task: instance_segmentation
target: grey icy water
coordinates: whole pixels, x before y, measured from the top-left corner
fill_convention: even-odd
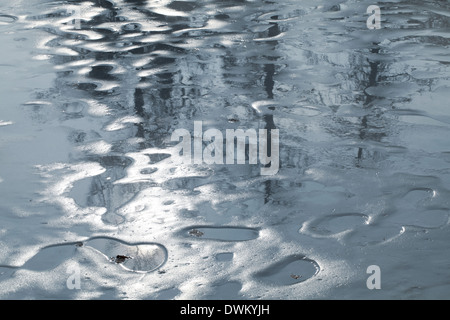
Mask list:
[[[1,0],[0,11],[0,299],[448,299],[450,295],[450,57],[449,52],[450,2],[437,0],[381,1],[332,0],[228,1],[135,0]],[[179,164],[172,133],[179,128],[193,133],[195,121],[201,121],[204,129],[279,130],[279,171],[273,175],[261,175],[261,164]],[[378,5],[381,13],[380,29],[368,29],[369,5]]]

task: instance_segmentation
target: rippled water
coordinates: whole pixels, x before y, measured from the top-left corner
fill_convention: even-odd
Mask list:
[[[368,1],[188,1],[104,0],[76,1],[3,1],[0,5],[1,72],[0,147],[0,298],[124,298],[153,299],[448,298],[450,283],[448,240],[450,203],[450,171],[449,46],[450,4],[445,1],[400,1],[380,2],[382,29],[370,30],[366,27]],[[171,135],[179,127],[193,132],[194,121],[202,121],[205,129],[278,129],[280,133],[280,170],[273,176],[260,175],[260,165],[235,165],[179,164]],[[379,265],[382,273],[382,290],[369,290],[366,285],[368,265]],[[81,290],[67,288],[68,266],[81,268]],[[140,257],[116,263],[110,256]],[[91,243],[95,250],[84,250]]]

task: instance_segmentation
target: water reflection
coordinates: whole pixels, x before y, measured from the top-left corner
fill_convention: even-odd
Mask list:
[[[119,227],[139,238],[149,232],[173,232],[177,229],[202,222],[211,225],[236,223],[251,224],[275,229],[286,242],[293,240],[282,231],[300,221],[323,221],[317,215],[332,219],[335,212],[354,212],[357,217],[387,216],[395,202],[387,194],[378,179],[389,181],[390,171],[416,175],[419,166],[413,158],[427,163],[422,176],[438,176],[441,156],[450,150],[438,143],[432,144],[433,149],[425,156],[420,150],[430,146],[413,144],[408,136],[414,126],[403,118],[411,116],[441,122],[429,127],[439,133],[448,132],[448,111],[437,105],[445,104],[445,90],[448,86],[447,30],[448,20],[445,3],[411,1],[383,3],[384,30],[367,30],[365,22],[366,3],[315,1],[250,2],[246,1],[187,1],[91,0],[93,1],[43,2],[38,7],[41,11],[27,17],[28,26],[43,29],[48,35],[40,49],[50,56],[57,75],[54,87],[46,92],[37,92],[36,97],[58,107],[57,123],[67,131],[67,139],[72,148],[69,169],[60,176],[70,180],[59,194],[70,193],[59,204],[67,216],[86,207],[105,209],[92,211],[101,215],[102,222],[110,227]],[[213,166],[173,164],[171,133],[178,128],[192,129],[194,121],[203,121],[205,128],[230,129],[280,129],[280,170],[277,176],[261,177],[259,167],[248,165]],[[354,231],[352,243],[371,243],[372,238],[361,240],[359,232],[369,225],[343,221],[342,230]],[[87,174],[69,175],[70,166],[85,162],[99,164],[92,168],[86,165]],[[439,189],[435,182],[417,177],[420,188]],[[390,240],[398,236],[398,226],[388,225]],[[76,8],[80,13],[79,29],[72,14]],[[380,244],[383,233],[369,232]],[[398,187],[407,193],[411,183],[406,182]],[[373,209],[376,196],[382,205]],[[66,206],[71,198],[76,205]],[[39,115],[43,108],[32,111]]]
[[[267,99],[274,99],[274,86],[275,64],[273,63],[264,65],[265,76],[264,83],[265,90],[267,93]],[[276,129],[273,117],[273,112],[268,114],[264,114],[263,119],[265,123],[264,129],[268,129],[268,141],[271,141],[271,137],[272,129]],[[272,185],[274,181],[268,179],[264,182],[265,186],[264,204],[265,203],[269,202],[272,192]],[[271,38],[275,37],[280,34],[280,30],[278,24],[274,22],[268,23],[271,25],[267,32],[267,38]],[[269,51],[276,51],[277,41],[275,40],[270,40],[266,43],[272,47]],[[268,55],[267,60],[277,60],[277,57]],[[267,153],[272,154],[271,148],[271,144],[269,144]],[[270,18],[273,20],[277,20],[279,16],[274,16]]]
[[[133,1],[70,1],[65,11],[58,2],[44,4],[48,12],[29,16],[30,21],[51,22],[44,27],[52,36],[45,44],[52,56],[52,60],[59,70],[56,87],[71,104],[82,99],[97,102],[107,106],[112,120],[133,116],[127,131],[115,137],[104,133],[101,128],[89,128],[95,133],[77,132],[83,141],[107,139],[112,151],[119,154],[142,151],[151,148],[167,148],[167,136],[178,127],[188,127],[195,119],[206,121],[212,126],[223,127],[227,125],[219,115],[225,114],[242,127],[280,128],[276,123],[285,123],[291,115],[304,110],[306,102],[312,104],[325,116],[331,111],[334,121],[326,123],[321,135],[337,137],[350,144],[357,144],[355,167],[364,167],[364,161],[370,158],[373,164],[384,157],[377,151],[370,150],[373,143],[383,143],[383,139],[391,134],[396,121],[385,114],[398,99],[384,95],[380,90],[388,85],[402,82],[402,71],[394,71],[395,58],[385,50],[385,43],[401,42],[408,39],[394,32],[388,41],[384,32],[378,38],[363,28],[355,28],[347,18],[350,8],[343,5],[300,6],[288,1],[281,3],[264,2],[263,6],[244,1],[206,2],[169,1],[165,2]],[[304,117],[294,126],[281,128],[286,133],[282,153],[282,163],[288,168],[297,167],[297,174],[305,170],[306,157],[320,159],[320,154],[299,151],[299,143],[295,147],[291,137],[307,134],[304,130],[320,124],[323,118]],[[444,17],[432,11],[424,22],[424,16],[406,20],[408,25],[418,21],[412,29],[446,26]],[[399,22],[407,16],[401,12],[411,4],[401,3],[383,5],[383,13],[388,16],[394,11]],[[275,179],[265,179],[264,203],[268,203],[276,187]],[[68,12],[77,5],[82,16],[79,29],[74,25]],[[310,23],[320,16],[328,26],[328,30]],[[309,32],[297,37],[296,30],[308,24]],[[343,149],[339,149],[331,158],[339,164]],[[297,68],[305,70],[303,79],[297,83]],[[256,113],[249,106],[265,100]],[[322,46],[316,42],[319,37],[326,44]],[[339,40],[346,42],[348,47],[340,46]],[[98,193],[99,188],[94,186],[92,194]],[[303,162],[298,164],[298,152]],[[353,123],[355,117],[359,119],[357,125]],[[363,8],[362,4],[352,10]],[[266,95],[261,95],[260,86]]]

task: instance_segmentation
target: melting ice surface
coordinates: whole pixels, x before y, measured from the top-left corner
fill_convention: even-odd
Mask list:
[[[380,30],[369,30],[366,26],[368,1],[336,0],[230,1],[164,1],[88,0],[74,1],[23,0],[0,2],[0,98],[0,273],[0,298],[165,299],[448,298],[450,279],[448,247],[450,198],[449,20],[450,6],[446,1],[395,1],[379,3],[382,18]],[[261,176],[260,165],[179,164],[176,144],[169,138],[177,128],[192,132],[194,121],[201,121],[206,129],[278,129],[280,133],[280,171],[274,176]],[[366,286],[368,266],[379,265],[383,290],[369,290]],[[79,270],[81,290],[72,290],[66,285],[72,270]]]

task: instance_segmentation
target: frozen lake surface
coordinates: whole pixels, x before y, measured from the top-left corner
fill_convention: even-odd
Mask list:
[[[448,299],[450,295],[450,71],[449,41],[450,5],[447,1],[399,1],[379,2],[347,0],[220,1],[80,0],[3,0],[0,4],[0,98],[0,299]],[[273,175],[262,175],[260,164],[181,164],[172,133],[179,128],[193,133],[196,120],[206,129],[279,130],[279,171]],[[381,8],[381,29],[369,30],[366,24],[370,4]],[[381,289],[368,290],[369,266],[379,266]]]

